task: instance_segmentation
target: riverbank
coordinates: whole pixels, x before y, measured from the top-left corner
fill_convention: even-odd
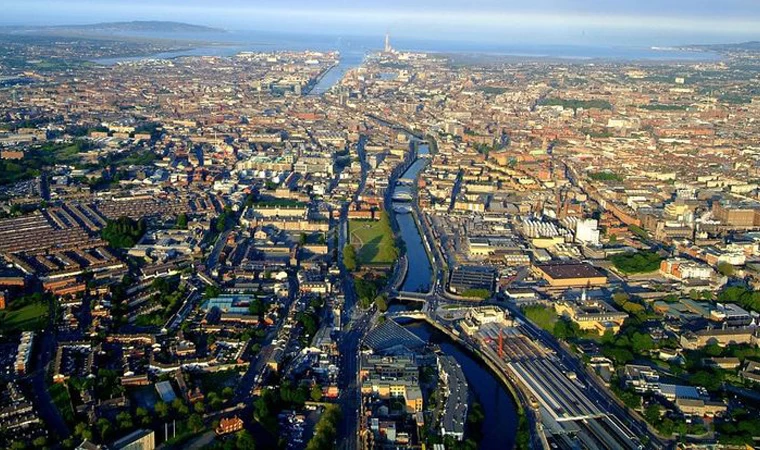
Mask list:
[[[482,428],[483,438],[479,444],[479,450],[501,450],[514,448],[517,438],[520,419],[523,409],[515,396],[511,386],[498,376],[481,356],[472,352],[463,341],[440,325],[428,319],[422,320],[411,320],[402,325],[424,340],[429,341],[441,340],[439,345],[445,354],[453,356],[461,366],[468,381],[470,388],[483,406],[486,413]]]

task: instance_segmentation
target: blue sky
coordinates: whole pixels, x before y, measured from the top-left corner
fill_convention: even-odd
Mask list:
[[[559,44],[666,45],[690,43],[730,42],[760,39],[760,0],[471,0],[467,1],[447,0],[328,0],[275,0],[267,2],[252,0],[220,0],[213,2],[197,0],[14,0],[2,0],[0,24],[63,24],[121,20],[177,20],[237,30],[245,29],[343,35],[362,35],[383,34],[386,30],[399,37],[494,42],[512,41]]]

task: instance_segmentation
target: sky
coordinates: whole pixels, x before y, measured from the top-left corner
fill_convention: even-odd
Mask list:
[[[342,35],[375,35],[389,32],[394,36],[405,38],[497,43],[506,41],[521,43],[603,45],[674,45],[696,43],[718,43],[760,40],[760,0],[429,0],[275,0],[264,2],[257,0],[87,0],[0,0],[0,25],[21,25],[72,24],[136,20],[173,20],[212,26],[232,30],[251,30]]]

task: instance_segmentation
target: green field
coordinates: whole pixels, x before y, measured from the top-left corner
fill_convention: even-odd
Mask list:
[[[384,212],[379,212],[380,220],[349,220],[349,230],[350,242],[357,250],[357,259],[360,264],[391,264],[398,259],[398,250],[395,244],[393,234],[388,217]]]
[[[558,320],[558,316],[553,309],[540,305],[530,305],[523,308],[523,312],[528,319],[546,331],[553,332],[554,327]]]
[[[43,303],[31,303],[17,309],[11,309],[0,312],[0,330],[7,332],[10,331],[32,331],[44,328],[47,323],[47,318],[49,309],[47,304]]]

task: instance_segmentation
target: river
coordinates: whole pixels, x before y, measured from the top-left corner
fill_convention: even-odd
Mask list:
[[[338,64],[327,72],[309,92],[310,95],[321,95],[339,82],[347,71],[362,64],[366,55],[377,48],[383,42],[379,39],[375,41],[364,39],[344,39],[336,36],[320,35],[310,35],[294,33],[269,33],[250,31],[233,31],[218,33],[174,33],[152,32],[119,33],[118,36],[132,36],[150,39],[168,39],[198,45],[192,48],[143,56],[105,58],[93,60],[93,62],[106,66],[149,59],[170,59],[188,56],[211,56],[228,57],[244,52],[311,51],[327,52],[334,51],[340,52],[340,59]]]
[[[452,356],[458,361],[462,368],[469,385],[470,391],[482,406],[485,413],[485,419],[482,425],[483,438],[479,445],[479,450],[505,450],[514,448],[518,421],[517,408],[508,390],[503,386],[498,378],[491,374],[487,368],[459,346],[451,341],[449,337],[424,322],[401,323],[407,329],[425,341],[429,341],[439,345],[443,353]]]
[[[364,54],[353,52],[348,53],[341,53],[339,64],[329,70],[309,92],[308,95],[320,95],[326,92],[335,85],[340,82],[346,73],[352,68],[360,66],[364,60]]]
[[[408,264],[408,273],[400,290],[407,292],[429,292],[431,288],[431,282],[433,271],[420,232],[417,227],[412,213],[396,213],[395,217],[401,233],[401,237],[405,244]],[[415,182],[426,163],[425,159],[417,158],[400,178]],[[418,147],[418,155],[429,155],[429,146],[421,143]]]

